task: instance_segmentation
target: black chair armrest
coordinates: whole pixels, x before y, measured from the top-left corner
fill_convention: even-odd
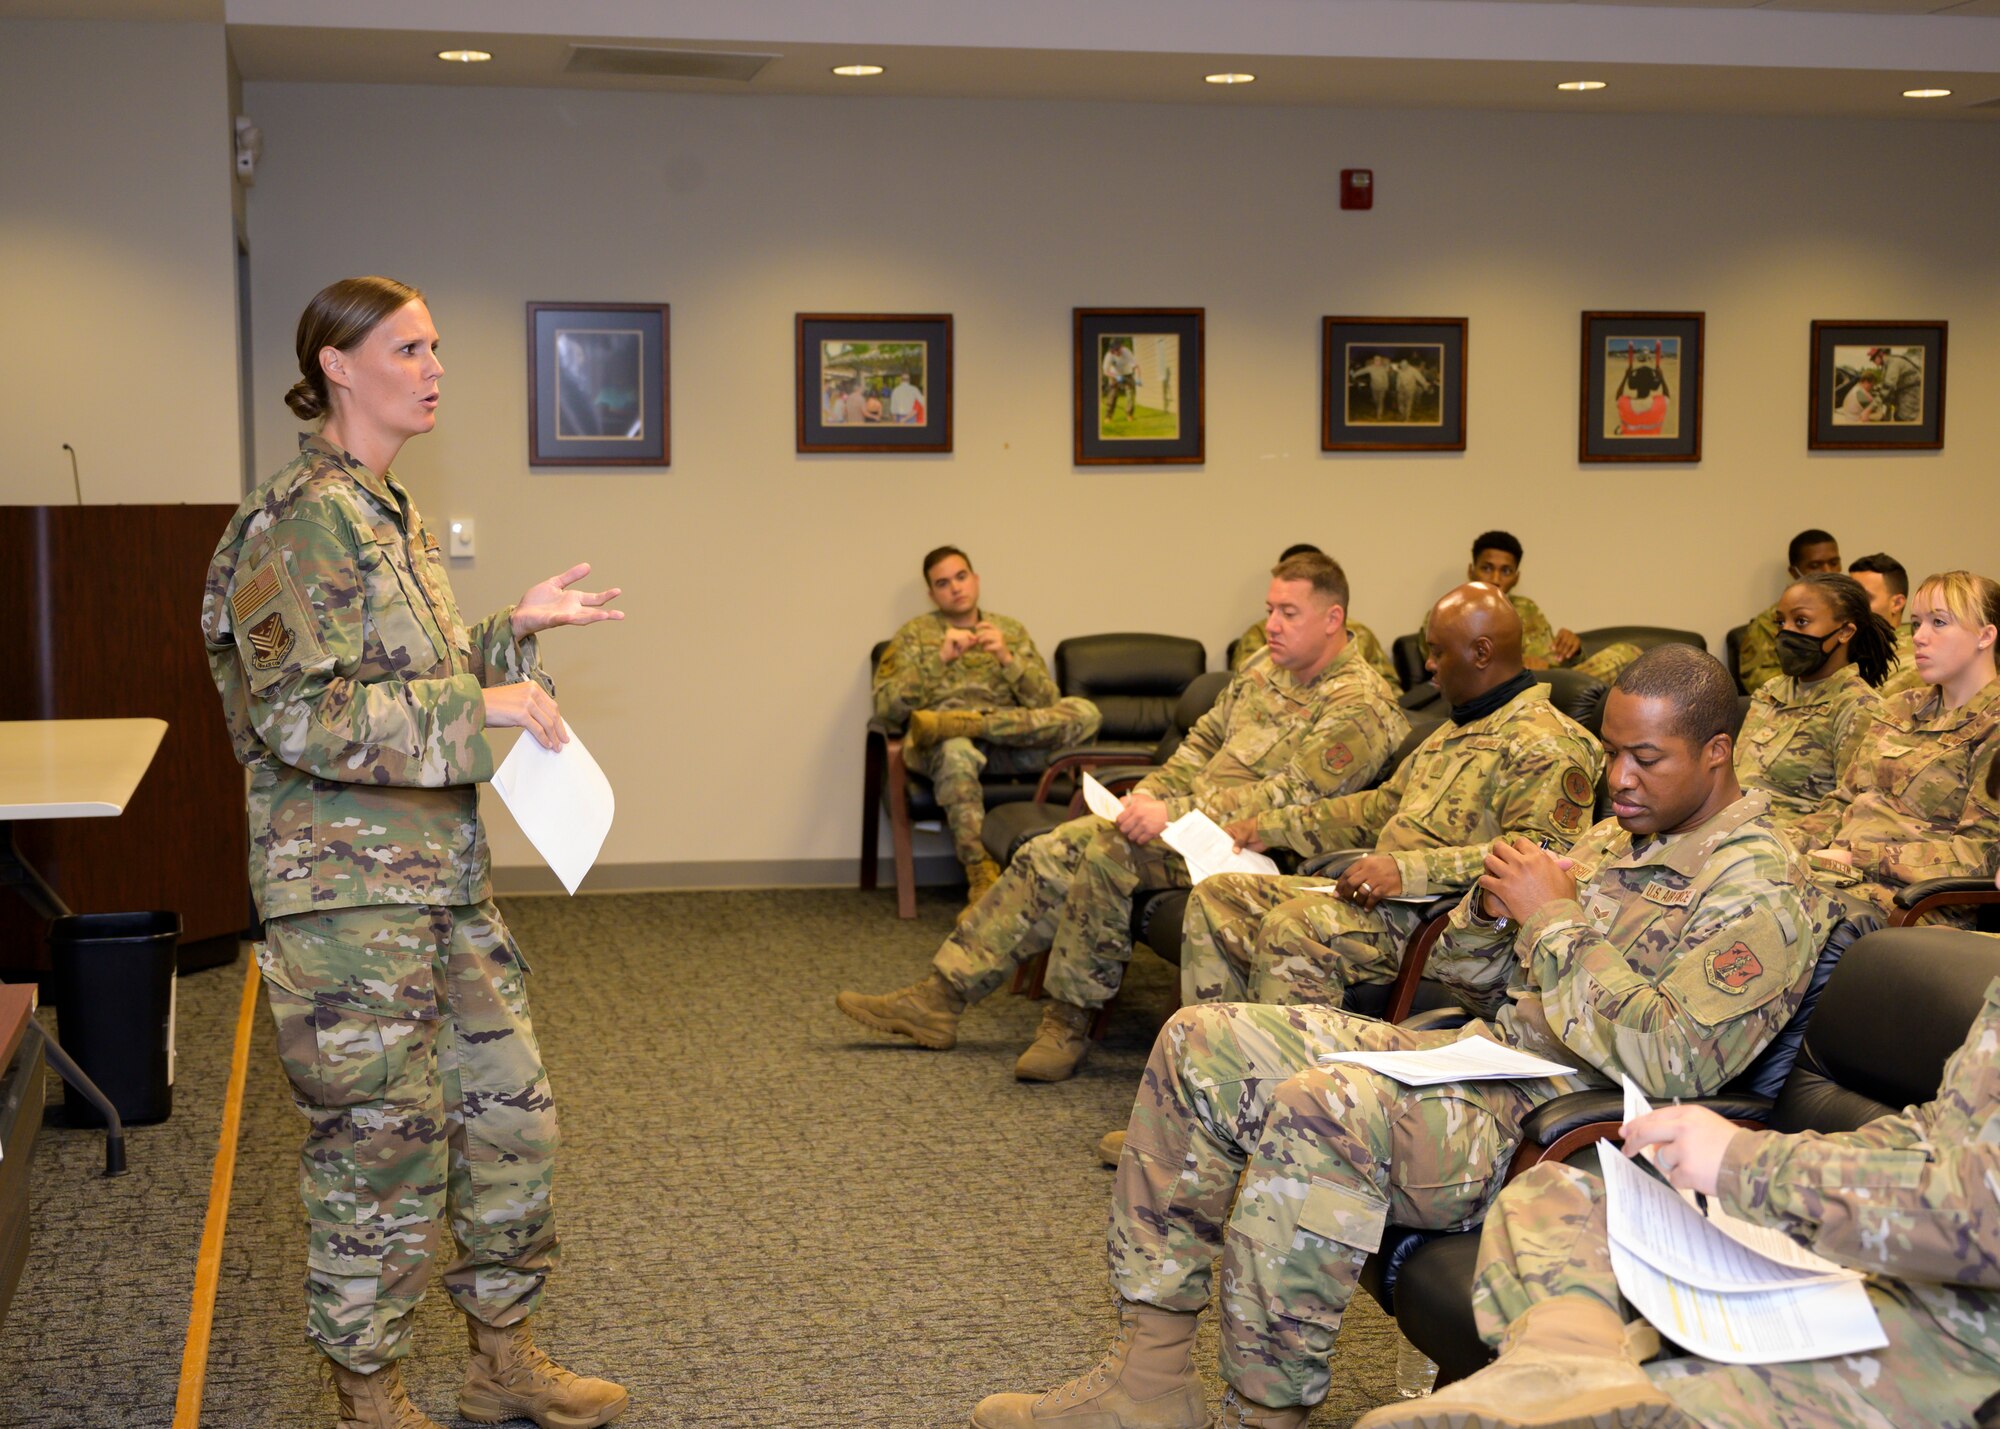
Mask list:
[[[1130,744],[1071,746],[1052,755],[1040,778],[1035,798],[1037,803],[1045,803],[1055,782],[1061,777],[1079,777],[1085,770],[1093,770],[1106,765],[1147,765],[1154,746]]]
[[[1892,926],[1909,925],[1934,909],[2000,903],[2000,891],[1991,879],[1974,877],[1947,877],[1920,881],[1901,888],[1895,894],[1896,913],[1891,920]]]
[[[1601,1139],[1619,1142],[1618,1130],[1624,1120],[1622,1091],[1594,1089],[1561,1095],[1533,1109],[1523,1121],[1521,1140],[1507,1174],[1509,1180],[1542,1160],[1563,1161],[1577,1151]],[[1724,1095],[1691,1100],[1679,1104],[1705,1107],[1737,1125],[1761,1125],[1769,1121],[1774,1105],[1771,1099],[1749,1095]]]
[[[1311,876],[1326,875],[1331,881],[1350,864],[1372,853],[1372,848],[1336,850],[1332,852],[1301,859],[1299,870],[1301,874]]]

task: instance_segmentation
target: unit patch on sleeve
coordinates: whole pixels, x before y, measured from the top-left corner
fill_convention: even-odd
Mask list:
[[[1590,780],[1581,767],[1572,766],[1562,775],[1561,790],[1564,800],[1586,810],[1594,806],[1595,794]]]
[[[260,670],[273,670],[280,667],[295,645],[296,637],[287,626],[282,612],[273,612],[267,619],[248,629],[247,636],[253,648],[252,666]]]
[[[1743,941],[1737,941],[1726,949],[1711,953],[1707,960],[1705,969],[1709,982],[1716,987],[1730,993],[1739,994],[1764,972],[1763,965],[1754,952]]]

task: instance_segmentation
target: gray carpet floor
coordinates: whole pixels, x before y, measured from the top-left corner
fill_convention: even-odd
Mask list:
[[[829,890],[510,899],[502,907],[532,963],[535,1018],[561,1109],[565,1139],[557,1190],[565,1259],[537,1322],[543,1344],[574,1369],[617,1377],[633,1394],[626,1426],[959,1426],[986,1392],[1044,1389],[1091,1364],[1107,1342],[1112,1319],[1102,1248],[1111,1177],[1092,1154],[1100,1134],[1123,1123],[1154,1031],[1174,1007],[1174,970],[1141,953],[1108,1036],[1071,1083],[1016,1084],[1010,1064],[1032,1036],[1039,1008],[1002,992],[968,1013],[957,1050],[943,1055],[879,1040],[832,1009],[835,988],[886,989],[918,978],[957,905],[946,891],[925,893],[916,921],[897,920],[891,895]],[[242,964],[183,980],[176,1115],[162,1127],[134,1129],[129,1177],[98,1178],[100,1146],[87,1132],[50,1129],[37,1149],[32,1260],[0,1340],[0,1425],[168,1426],[172,1409]],[[303,1244],[294,1170],[303,1123],[289,1101],[260,1004],[209,1369],[203,1426],[331,1426],[334,1400],[302,1338]],[[1392,1392],[1396,1332],[1366,1296],[1356,1296],[1315,1429],[1344,1425]],[[407,1376],[422,1407],[451,1426],[465,1331],[440,1293],[422,1305]],[[1211,1327],[1199,1354],[1216,1395]]]

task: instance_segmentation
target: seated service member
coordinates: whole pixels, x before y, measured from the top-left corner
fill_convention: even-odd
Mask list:
[[[1495,586],[1513,603],[1520,616],[1523,629],[1522,645],[1524,667],[1533,670],[1570,668],[1608,684],[1641,653],[1638,646],[1629,642],[1617,642],[1583,659],[1579,637],[1567,628],[1556,630],[1531,598],[1512,593],[1519,582],[1523,548],[1517,538],[1504,530],[1482,532],[1473,542],[1472,559],[1467,569],[1467,580]],[[1420,638],[1427,640],[1420,627]]]
[[[1781,597],[1777,654],[1783,672],[1755,691],[1735,746],[1737,777],[1744,788],[1770,797],[1772,823],[1787,834],[1833,794],[1882,705],[1875,688],[1885,676],[1893,654],[1894,635],[1888,623],[1870,609],[1865,590],[1847,575],[1812,574],[1791,585]]]
[[[607,605],[620,591],[576,591],[587,563],[530,587],[518,603],[468,627],[456,607],[441,549],[391,466],[408,439],[434,430],[440,398],[439,338],[421,292],[390,278],[341,279],[310,300],[294,334],[301,379],[284,395],[287,407],[320,430],[300,435],[298,455],[244,498],[216,546],[205,582],[201,629],[234,755],[249,771],[250,886],[266,933],[256,952],[293,1101],[308,1120],[298,1182],[305,1209],[306,1336],[329,1360],[343,1429],[440,1429],[411,1402],[399,1370],[433,1272],[467,1322],[472,1351],[457,1407],[481,1424],[528,1417],[547,1428],[590,1429],[620,1416],[629,1399],[623,1387],[563,1370],[536,1346],[530,1328],[558,1254],[552,1199],[559,1120],[529,1012],[526,963],[490,896],[489,856],[475,787],[495,774],[490,729],[517,726],[550,750],[570,739],[538,650],[541,631],[624,618]]]
[[[1400,680],[1392,660],[1375,635],[1367,626],[1349,620],[1346,628],[1360,655],[1394,689],[1400,689]],[[1266,647],[1267,639],[1264,618],[1252,624],[1232,645],[1231,672],[1242,670],[1254,655]],[[1280,563],[1298,554],[1324,555],[1319,547],[1306,543],[1299,543],[1286,548],[1279,557]]]
[[[962,550],[946,545],[925,555],[922,570],[935,610],[905,622],[884,652],[872,679],[875,717],[893,728],[908,724],[903,756],[910,767],[930,777],[969,883],[968,909],[998,880],[1000,870],[984,849],[982,770],[1029,775],[1045,768],[1050,752],[1091,739],[1100,725],[1099,711],[1086,699],[1062,696],[1027,631],[1018,621],[980,609],[980,581]]]
[[[1741,795],[1730,758],[1735,688],[1722,664],[1695,648],[1668,644],[1641,655],[1610,693],[1602,724],[1615,817],[1591,828],[1566,861],[1526,843],[1492,845],[1481,881],[1455,911],[1431,967],[1492,1019],[1462,1030],[1417,1032],[1324,1007],[1209,1004],[1179,1010],[1156,1039],[1129,1124],[1116,1180],[1107,1252],[1122,1325],[1110,1353],[1095,1368],[1044,1396],[998,1395],[981,1402],[971,1420],[977,1428],[1201,1429],[1210,1422],[1192,1357],[1198,1314],[1217,1292],[1225,1426],[1299,1429],[1329,1388],[1327,1361],[1363,1262],[1389,1222],[1442,1229],[1471,1226],[1484,1214],[1530,1109],[1565,1090],[1614,1084],[1622,1073],[1654,1097],[1709,1094],[1744,1069],[1795,1011],[1831,922],[1830,900],[1807,880],[1792,849],[1766,824],[1762,797]],[[1321,1063],[1326,1052],[1436,1047],[1476,1034],[1586,1068],[1578,1078],[1408,1086],[1351,1065]]]
[[[1389,687],[1359,658],[1343,627],[1348,584],[1338,565],[1322,555],[1300,555],[1277,565],[1269,589],[1268,649],[1233,679],[1214,707],[1196,723],[1171,759],[1129,793],[1115,823],[1090,814],[1032,840],[1016,855],[996,887],[940,948],[925,981],[879,997],[843,991],[835,998],[840,1010],[863,1024],[941,1050],[953,1046],[962,1009],[994,990],[1011,967],[1049,950],[1045,987],[1051,996],[1036,1039],[1015,1065],[1023,1080],[1054,1081],[1069,1077],[1085,1055],[1090,1015],[1115,993],[1130,958],[1131,896],[1140,888],[1189,887],[1187,865],[1159,839],[1165,824],[1197,808],[1218,822],[1365,788],[1410,728]]]
[[[1878,687],[1878,693],[1886,697],[1919,687],[1923,681],[1915,666],[1912,628],[1905,617],[1909,585],[1906,567],[1885,553],[1875,553],[1857,559],[1849,564],[1847,571],[1868,593],[1872,609],[1889,623],[1896,633],[1895,661],[1890,674]]]
[[[1778,606],[1773,606],[1749,620],[1738,654],[1738,671],[1744,691],[1754,692],[1781,671],[1777,659],[1777,634],[1780,624]],[[1795,535],[1788,546],[1788,576],[1793,583],[1807,575],[1819,573],[1838,574],[1843,568],[1836,538],[1824,530],[1810,528]]]
[[[1948,1061],[1935,1099],[1843,1134],[1792,1134],[1739,1128],[1704,1107],[1659,1108],[1624,1127],[1626,1154],[1650,1147],[1672,1185],[1710,1197],[1728,1214],[1778,1230],[1817,1254],[1868,1273],[1865,1290],[1889,1340],[1887,1348],[1851,1356],[1738,1367],[1684,1355],[1640,1370],[1632,1347],[1655,1337],[1630,1333],[1610,1260],[1603,1182],[1568,1165],[1539,1164],[1503,1190],[1482,1228],[1473,1306],[1481,1337],[1501,1350],[1497,1363],[1420,1401],[1375,1411],[1358,1429],[1476,1424],[1541,1429],[1636,1424],[1672,1429],[1763,1429],[1767,1426],[1962,1426],[1992,1424],[2000,1371],[2000,1084],[1991,1070],[2000,1035],[2000,979],[1995,980],[1962,1046]]]
[[[1385,901],[1401,894],[1429,896],[1464,890],[1479,874],[1486,845],[1500,837],[1523,837],[1565,850],[1588,826],[1604,757],[1595,736],[1551,706],[1547,688],[1522,667],[1520,617],[1499,590],[1471,583],[1446,594],[1430,612],[1430,667],[1451,714],[1377,789],[1243,817],[1228,828],[1241,847],[1286,847],[1309,857],[1344,849],[1374,850],[1340,872],[1334,893],[1306,893],[1334,881],[1328,874],[1285,877],[1222,874],[1199,883],[1188,900],[1182,966],[1183,1000],[1341,1005],[1347,986],[1392,980],[1417,917],[1411,906]]]
[[[1913,596],[1915,662],[1926,684],[1883,701],[1858,752],[1829,800],[1797,825],[1794,837],[1810,854],[1816,877],[1861,896],[1889,915],[1898,889],[1936,877],[1992,877],[2000,839],[2000,809],[1990,777],[2000,750],[2000,683],[1995,682],[1995,639],[2000,636],[2000,586],[1983,576],[1957,571],[1929,577]],[[1941,920],[1969,922],[1969,912],[1957,910],[1934,916]]]

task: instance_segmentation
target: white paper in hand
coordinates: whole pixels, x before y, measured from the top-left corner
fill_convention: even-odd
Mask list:
[[[491,783],[526,836],[572,895],[593,865],[612,824],[615,810],[615,796],[604,774],[570,726],[570,742],[558,751],[545,750],[531,735],[523,734],[496,773]]]
[[[1181,855],[1189,870],[1192,882],[1197,884],[1209,877],[1221,873],[1278,874],[1277,865],[1267,855],[1249,850],[1237,850],[1232,839],[1208,816],[1197,809],[1168,824],[1161,833],[1161,841]]]
[[[1108,820],[1116,821],[1123,808],[1123,801],[1107,789],[1102,783],[1086,772],[1082,781],[1085,803],[1090,812]]]

